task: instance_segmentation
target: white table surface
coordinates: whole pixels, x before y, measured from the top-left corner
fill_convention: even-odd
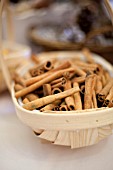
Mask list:
[[[0,95],[0,170],[113,170],[113,135],[97,144],[97,145],[84,148],[80,149],[71,150],[71,149],[67,147],[55,146],[48,144],[42,144],[38,138],[32,133],[31,129],[26,126],[20,122],[16,115],[14,107],[9,94],[7,93],[2,94],[4,95]]]

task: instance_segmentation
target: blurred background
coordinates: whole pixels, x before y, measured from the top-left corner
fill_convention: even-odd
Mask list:
[[[104,57],[113,64],[112,55],[113,57],[113,29],[110,18],[107,11],[103,0],[83,0],[85,1],[79,0],[10,0],[9,7],[12,19],[13,30],[14,40],[20,43],[29,45],[32,49],[33,53],[44,51],[59,50],[79,50],[86,46],[92,51],[102,55]],[[4,15],[4,22],[3,26],[4,34],[4,38],[7,39],[7,33],[6,29],[8,28],[7,23],[7,16]]]

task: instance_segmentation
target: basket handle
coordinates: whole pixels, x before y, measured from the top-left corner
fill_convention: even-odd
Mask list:
[[[5,0],[6,2],[5,3],[6,17],[7,30],[6,31],[7,35],[7,39],[12,42],[13,42],[15,37],[14,34],[14,28],[13,21],[12,17],[13,17],[11,10],[9,7],[9,0]]]
[[[107,9],[112,22],[112,26],[113,24],[113,10],[112,5],[111,5],[109,0],[104,0],[104,3]]]
[[[103,27],[102,27],[94,30],[88,33],[84,41],[84,44],[88,42],[89,40],[98,35],[111,31],[113,31],[113,26],[108,26],[110,25]]]
[[[0,62],[2,71],[6,82],[7,86],[10,92],[11,90],[11,84],[12,80],[8,69],[7,65],[3,56],[2,49],[2,43],[3,45],[2,36],[2,15],[5,4],[5,0],[1,0],[0,7]]]

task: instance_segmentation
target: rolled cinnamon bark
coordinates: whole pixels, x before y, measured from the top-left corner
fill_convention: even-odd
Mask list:
[[[96,85],[95,90],[96,94],[99,94],[102,89],[102,84],[101,77],[97,76],[96,81]]]
[[[74,94],[75,93],[79,91],[79,88],[72,88],[70,89],[65,91],[57,94],[44,97],[41,98],[34,101],[28,103],[24,105],[23,104],[23,108],[27,109],[28,110],[34,110],[35,109],[43,106],[56,101],[57,100],[61,99]]]
[[[53,69],[54,68],[52,62],[50,61],[46,61],[44,65],[43,64],[42,69],[46,70],[44,71],[49,71]]]
[[[43,70],[38,67],[34,68],[33,68],[29,70],[29,72],[32,77],[35,77],[40,75],[44,73],[44,70]]]
[[[89,50],[90,49],[85,48],[84,47],[82,51],[85,57],[86,57],[86,61],[89,63],[95,63],[95,61],[92,56],[92,55]]]
[[[49,71],[53,69],[53,65],[51,61],[47,61],[42,64],[38,66],[33,66],[35,67],[29,70],[29,71],[32,77],[34,77],[44,73],[44,72]]]
[[[98,64],[94,63],[95,64],[86,63],[82,61],[76,61],[76,65],[81,68],[86,68],[93,69],[93,70],[98,68],[100,66]]]
[[[52,94],[52,92],[51,85],[49,84],[43,84],[43,92],[44,96],[47,96]]]
[[[75,110],[75,105],[73,96],[69,96],[65,98],[65,102],[69,109],[70,110]],[[73,88],[71,86],[71,82],[72,81],[68,80],[65,85],[64,88],[64,90],[67,90]],[[76,87],[74,88],[78,88],[80,87]]]
[[[22,101],[24,105],[25,104],[29,103],[29,100],[26,98],[25,97]]]
[[[24,74],[23,78],[26,80],[30,78],[31,78],[31,76],[29,72],[28,72]]]
[[[92,107],[90,108],[94,108],[94,104],[92,99],[91,104]]]
[[[110,90],[113,85],[113,79],[110,79],[103,89],[99,92],[98,96],[98,100],[101,102],[103,102],[108,94]]]
[[[29,86],[37,82],[50,75],[51,73],[52,75],[52,72],[49,72],[45,73],[36,77],[33,77],[27,80],[25,80],[25,85],[28,86]]]
[[[59,109],[60,111],[59,106],[55,106],[53,109],[53,111],[59,111]]]
[[[61,105],[59,109],[61,110],[59,111],[68,111],[68,108],[66,104],[62,104],[64,105]]]
[[[74,94],[74,100],[75,106],[75,110],[82,110],[82,103],[80,95],[80,92],[78,92]],[[73,87],[75,87],[79,88],[79,84],[76,82],[74,82],[73,85]]]
[[[58,100],[53,103],[49,104],[39,110],[42,112],[51,110],[55,110],[53,109],[61,103],[61,100]]]
[[[16,81],[14,82],[23,86],[25,86],[25,82],[24,78],[23,78],[19,75],[16,73],[14,73],[12,78],[14,79],[12,80]]]
[[[58,71],[63,69],[67,69],[67,68],[71,67],[71,65],[70,61],[64,61],[66,62],[62,62],[64,63],[62,64],[56,68],[55,68],[51,71]]]
[[[75,70],[75,74],[79,75],[80,76],[86,76],[86,74],[83,70],[78,67],[79,66],[74,65],[73,67]]]
[[[102,83],[103,88],[106,84],[107,83],[104,75],[102,75],[101,77]]]
[[[112,86],[109,92],[109,93],[106,98],[104,102],[103,106],[106,106],[107,107],[112,99],[113,97],[113,86]]]
[[[39,98],[38,95],[31,93],[25,96],[29,101],[33,101]]]
[[[54,80],[58,78],[63,76],[64,70],[62,70],[54,72],[52,75],[50,75],[47,77],[43,79],[38,82],[35,83],[30,86],[27,87],[23,89],[18,92],[15,93],[15,97],[18,98],[23,96],[29,93],[30,93],[40,87],[44,84],[49,83],[49,82]],[[71,71],[75,70],[72,68],[68,68],[70,69],[65,69],[65,71]]]
[[[108,107],[112,108],[110,107],[113,107],[113,98],[112,98],[109,103],[108,106]]]
[[[100,76],[104,74],[104,72],[103,68],[100,64],[96,64],[99,66],[94,70],[94,73]]]
[[[64,85],[66,82],[66,78],[65,77],[61,77],[61,78],[55,80],[50,83],[51,85],[56,84],[62,82]]]
[[[94,90],[93,92],[93,98],[92,96],[93,100],[93,106],[94,108],[98,108],[97,103],[96,94]]]
[[[85,88],[84,101],[84,109],[88,109],[92,108],[92,91],[93,79],[93,75],[92,77],[91,75],[87,77],[85,81]]]
[[[52,91],[53,96],[55,94],[57,94],[62,92],[62,90],[58,88],[54,88]]]
[[[53,90],[53,88],[58,88],[65,87],[63,86],[67,83],[61,82],[54,84],[51,86]]]
[[[72,83],[77,82],[77,83],[81,83],[85,82],[85,80],[86,76],[81,76],[83,77],[76,77],[72,79]]]
[[[19,84],[16,84],[15,83],[14,88],[16,92],[22,90],[24,87],[23,86]]]

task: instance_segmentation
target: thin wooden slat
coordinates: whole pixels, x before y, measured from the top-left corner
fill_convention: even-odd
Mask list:
[[[102,140],[108,136],[112,134],[112,129],[110,125],[108,125],[98,128],[99,140]]]
[[[92,145],[98,142],[98,129],[96,128],[94,128],[92,129],[78,130],[70,132],[71,143],[71,147],[72,149],[76,148],[83,147],[90,145]]]
[[[52,130],[54,131],[50,130],[44,130],[38,137],[42,139],[43,139],[53,142],[56,140],[58,133],[58,131]]]
[[[59,131],[59,133],[54,143],[55,144],[59,145],[70,146],[71,145],[70,138],[70,132],[66,131]]]

